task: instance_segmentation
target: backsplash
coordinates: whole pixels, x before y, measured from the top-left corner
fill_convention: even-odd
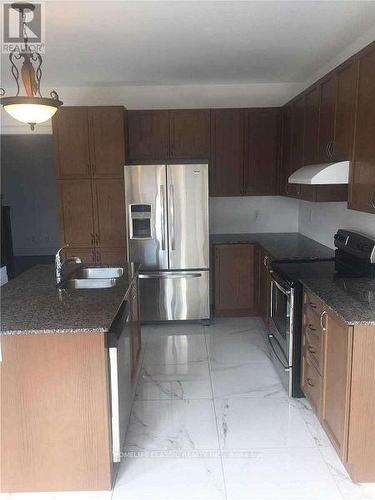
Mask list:
[[[300,233],[323,244],[333,248],[333,234],[340,228],[352,230],[375,238],[375,215],[369,214],[347,209],[347,202],[333,203],[313,203],[301,201],[299,208],[299,214],[298,229]]]
[[[258,197],[210,197],[210,234],[229,233],[256,233],[279,232],[298,232],[298,212],[299,202],[293,199],[277,196],[262,196]]]

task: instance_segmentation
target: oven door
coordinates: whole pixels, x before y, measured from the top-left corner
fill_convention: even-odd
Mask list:
[[[283,352],[286,360],[289,366],[293,366],[293,337],[294,303],[293,288],[283,281],[275,272],[271,272],[271,306],[270,317],[271,315],[270,328],[271,332],[277,341]]]

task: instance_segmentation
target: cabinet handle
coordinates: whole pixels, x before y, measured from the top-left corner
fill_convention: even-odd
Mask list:
[[[99,233],[96,232],[95,234],[96,240],[96,244],[97,246],[100,242]]]
[[[94,245],[95,245],[95,238],[94,233],[91,233],[91,244]]]
[[[96,166],[94,163],[92,164],[91,165],[92,174],[95,174],[96,172]]]
[[[308,324],[308,328],[312,331],[316,331],[317,330],[312,324]]]
[[[101,255],[99,251],[96,251],[96,255],[97,259],[96,262],[99,263],[101,262]]]
[[[321,314],[320,319],[320,324],[323,331],[324,333],[326,330],[326,325],[327,324],[323,323],[323,320],[327,313],[325,312],[327,311],[323,311]]]
[[[313,309],[316,309],[317,307],[315,303],[311,302],[309,302],[309,306]]]
[[[309,344],[308,348],[308,352],[312,354],[316,354],[316,350],[311,346]]]
[[[91,166],[89,162],[87,165],[87,172],[89,176],[91,173]]]
[[[307,380],[307,384],[311,387],[315,387],[315,385],[310,377],[308,377]]]

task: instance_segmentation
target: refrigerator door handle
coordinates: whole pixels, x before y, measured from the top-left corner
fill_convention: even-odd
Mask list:
[[[143,273],[139,274],[139,278],[142,279],[172,279],[193,278],[199,278],[203,275],[201,273],[197,273],[193,272],[189,273],[180,273],[176,272],[178,273]]]
[[[162,236],[161,234],[162,239],[161,246],[163,251],[167,250],[166,249],[165,240],[166,229],[165,220],[165,190],[163,185],[160,185],[161,205],[161,228]]]
[[[170,225],[169,230],[170,228],[171,242],[171,251],[175,250],[175,208],[174,191],[174,187],[171,183],[169,186],[169,204],[170,208],[169,213],[170,213],[170,217],[169,221]]]

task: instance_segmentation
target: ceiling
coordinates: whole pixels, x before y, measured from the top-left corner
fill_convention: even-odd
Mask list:
[[[138,85],[218,84],[223,83],[230,84],[276,82],[304,82],[361,35],[375,25],[375,1],[222,1],[176,1],[172,2],[158,1],[59,1],[46,3],[46,49],[44,68],[45,81],[60,86]],[[3,84],[8,83],[9,71],[7,62],[2,68]]]

